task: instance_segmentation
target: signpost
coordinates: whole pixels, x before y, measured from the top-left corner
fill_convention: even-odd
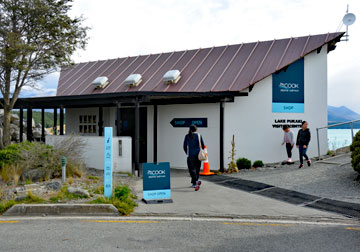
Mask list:
[[[104,130],[105,131],[104,138],[104,196],[108,198],[112,197],[112,183],[113,163],[113,155],[112,136],[113,136],[112,127],[105,127]]]
[[[194,125],[198,127],[207,127],[208,125],[208,118],[175,118],[169,123],[174,127],[189,127],[190,125]]]
[[[142,167],[143,167],[143,201],[148,204],[161,203],[172,203],[171,195],[170,176],[170,162],[163,162],[161,163],[144,163]]]

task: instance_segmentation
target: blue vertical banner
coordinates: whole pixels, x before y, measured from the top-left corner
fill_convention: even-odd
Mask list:
[[[170,173],[170,162],[161,162],[159,163],[143,163],[142,167],[143,169],[143,198],[145,201],[150,200],[156,200],[171,199]]]
[[[113,165],[113,149],[112,142],[113,131],[112,127],[105,127],[104,130],[104,196],[110,198],[112,195],[112,185]]]
[[[272,75],[273,82],[272,95],[272,112],[277,113],[304,113],[304,58],[301,58],[287,67],[287,68],[279,72]]]

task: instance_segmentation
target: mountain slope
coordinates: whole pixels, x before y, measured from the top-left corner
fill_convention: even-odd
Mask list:
[[[360,114],[359,114],[344,106],[339,107],[329,106],[328,107],[328,119],[329,125],[338,123],[343,122],[355,120],[360,120]],[[335,128],[350,128],[350,125],[342,125],[344,126],[339,126]],[[357,128],[359,127],[360,123],[357,123],[353,125]]]

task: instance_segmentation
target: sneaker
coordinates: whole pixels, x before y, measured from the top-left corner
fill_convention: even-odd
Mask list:
[[[196,185],[200,186],[201,185],[201,181],[198,181],[197,180]]]
[[[194,184],[193,183],[192,188],[194,188],[198,185]]]
[[[292,159],[290,157],[287,161],[288,163],[292,163]]]
[[[304,167],[304,164],[300,164],[299,169],[300,169]]]
[[[201,186],[197,185],[196,184],[195,191],[197,191],[201,188],[199,187]]]
[[[310,166],[311,166],[311,160],[309,160],[311,159],[307,160],[307,165]]]

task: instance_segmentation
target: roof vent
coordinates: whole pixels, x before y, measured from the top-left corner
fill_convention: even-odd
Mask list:
[[[174,84],[178,82],[181,77],[180,72],[179,70],[170,70],[166,72],[162,79],[162,80],[168,84]]]
[[[141,83],[142,79],[142,78],[141,74],[132,74],[128,76],[125,81],[125,84],[131,87],[137,86]]]
[[[108,78],[105,76],[99,76],[101,77],[97,77],[92,83],[95,88],[103,88],[107,85],[109,84]]]

